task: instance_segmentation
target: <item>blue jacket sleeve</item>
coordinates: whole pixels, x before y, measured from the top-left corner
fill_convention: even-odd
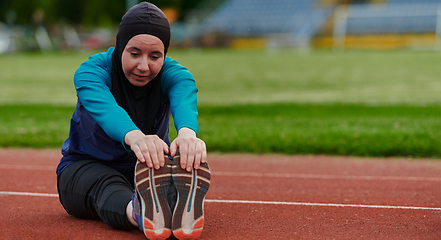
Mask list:
[[[188,127],[198,133],[199,129],[197,118],[198,114],[197,107],[197,95],[198,90],[196,87],[195,81],[191,73],[186,68],[182,66],[176,61],[166,56],[163,67],[164,68],[161,85],[162,91],[164,96],[169,99],[175,127],[178,132],[183,127]]]
[[[119,106],[116,101],[111,92],[111,56],[113,52],[113,48],[111,48],[106,52],[97,54],[89,58],[87,61],[83,62],[74,74],[74,83],[77,93],[78,98],[88,112],[92,117],[100,126],[109,137],[123,144],[123,146],[127,147],[124,142],[124,138],[126,133],[132,130],[138,129],[124,109]]]

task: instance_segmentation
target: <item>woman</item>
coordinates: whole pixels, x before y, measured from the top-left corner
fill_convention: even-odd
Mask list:
[[[163,12],[151,3],[143,2],[131,8],[123,17],[120,24],[115,47],[91,57],[78,68],[74,76],[74,82],[78,98],[77,106],[72,116],[69,136],[63,145],[62,152],[63,156],[57,169],[58,189],[61,203],[68,213],[79,218],[99,218],[112,227],[123,229],[140,228],[149,239],[165,239],[173,233],[178,239],[195,239],[201,234],[204,220],[203,202],[210,183],[210,171],[206,162],[206,147],[204,142],[197,137],[198,128],[196,102],[196,87],[192,75],[184,68],[166,56],[170,40],[170,26]],[[175,126],[178,131],[178,137],[170,143],[168,132],[170,113],[173,114]]]

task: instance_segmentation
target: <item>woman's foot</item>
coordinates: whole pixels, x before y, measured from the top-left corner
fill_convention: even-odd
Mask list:
[[[167,199],[167,195],[171,180],[171,168],[170,161],[166,155],[166,165],[157,170],[153,168],[148,168],[146,164],[138,161],[135,168],[135,192],[132,200],[133,206],[133,218],[148,239],[167,239],[172,233],[171,227],[172,215]]]
[[[211,173],[207,163],[202,163],[198,170],[192,169],[191,173],[180,167],[180,157],[178,155],[173,158],[172,175],[173,181],[178,193],[177,203],[174,210],[172,224],[173,235],[179,239],[195,239],[199,237],[202,232],[204,224],[204,199],[210,185]]]

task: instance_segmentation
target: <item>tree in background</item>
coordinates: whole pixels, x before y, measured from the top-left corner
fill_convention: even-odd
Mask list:
[[[14,24],[32,24],[34,20],[33,16],[36,11],[44,12],[44,19],[47,24],[57,24],[61,22],[85,27],[104,26],[109,26],[116,25],[120,22],[121,18],[126,11],[126,4],[125,0],[74,0],[76,1],[68,0],[0,0],[0,22],[8,22],[7,16],[13,11],[15,14]],[[151,0],[152,3],[163,9],[168,8],[176,9],[180,20],[184,17],[186,13],[198,5],[203,0],[170,0],[166,1],[160,0]]]

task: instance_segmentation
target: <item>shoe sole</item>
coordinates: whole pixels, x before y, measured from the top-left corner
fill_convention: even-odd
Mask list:
[[[174,160],[175,163],[172,167],[172,177],[178,193],[178,197],[173,216],[172,227],[174,236],[179,239],[196,239],[201,235],[204,224],[204,199],[210,185],[211,173],[207,163],[203,163],[198,170],[193,169],[190,173],[180,167],[180,157],[175,155]]]
[[[145,235],[149,239],[166,239],[172,234],[171,227],[172,214],[167,199],[167,194],[171,179],[171,165],[169,165],[169,160],[166,155],[166,165],[157,170],[153,168],[148,168],[146,164],[139,161],[137,161],[135,173],[135,182],[136,186],[135,189],[140,197],[141,205],[141,213],[143,217],[143,224],[142,229]]]

